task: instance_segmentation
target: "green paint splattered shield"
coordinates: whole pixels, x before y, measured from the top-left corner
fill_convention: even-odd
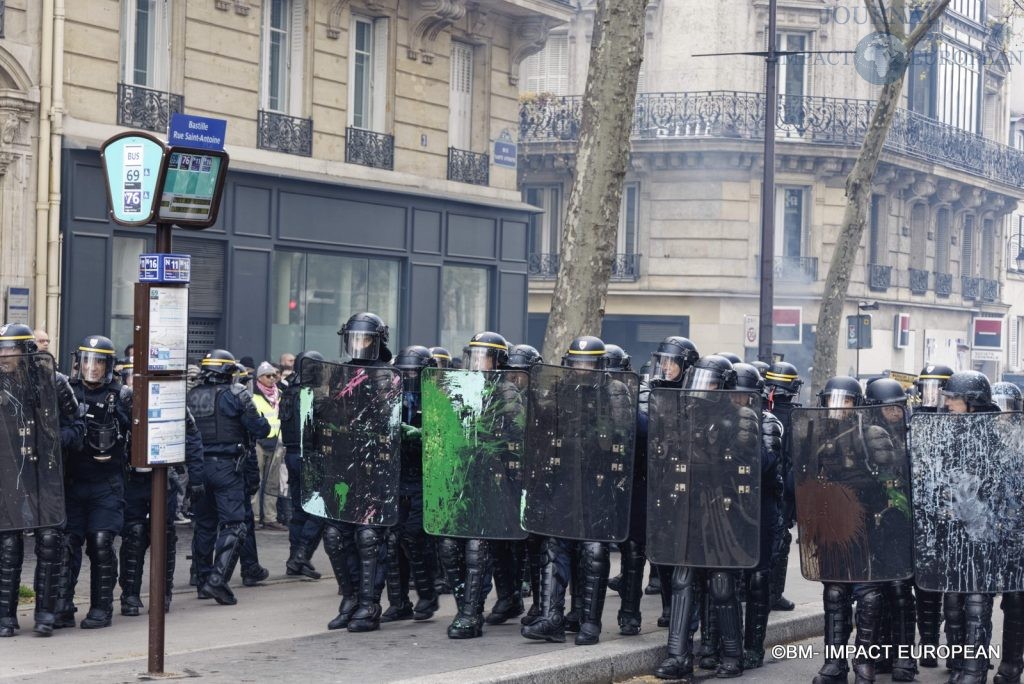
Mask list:
[[[432,535],[484,539],[524,539],[527,535],[520,525],[521,477],[525,418],[525,392],[530,378],[525,371],[499,371],[487,372],[446,369],[424,369],[422,376],[422,420],[424,529]]]
[[[392,526],[397,522],[400,469],[400,426],[402,387],[399,372],[390,367],[369,367],[307,360],[303,365],[318,382],[302,389],[300,396],[300,412],[302,423],[302,460],[300,494],[303,510],[316,516],[342,522],[364,525]]]
[[[65,521],[63,462],[62,457],[54,359],[47,353],[3,357],[0,367],[0,532],[58,526]]]
[[[596,541],[622,541],[628,536],[631,507],[639,377],[633,373],[588,370],[538,364],[530,369],[527,434],[524,467],[525,506],[523,512],[523,526],[531,533],[562,538]]]
[[[657,388],[650,393],[647,462],[647,520],[656,521],[647,528],[647,553],[652,563],[711,568],[753,568],[759,561],[761,524],[761,456],[762,450],[760,396],[756,393],[736,391],[703,391]]]

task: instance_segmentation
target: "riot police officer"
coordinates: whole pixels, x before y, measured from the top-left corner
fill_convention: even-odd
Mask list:
[[[79,403],[85,406],[86,435],[81,447],[68,449],[67,468],[67,531],[71,557],[69,592],[72,596],[81,564],[81,548],[84,543],[91,563],[90,582],[91,608],[80,624],[85,629],[109,627],[112,620],[114,587],[117,574],[117,560],[112,541],[124,527],[125,468],[128,462],[132,396],[130,388],[123,386],[113,373],[117,355],[110,338],[92,334],[81,341],[75,355],[75,373],[71,383]],[[57,620],[66,623],[67,614]]]
[[[228,585],[247,532],[244,500],[247,494],[241,471],[247,459],[254,462],[255,454],[248,446],[253,440],[265,438],[270,433],[270,424],[259,413],[248,390],[233,380],[237,367],[235,357],[226,349],[212,349],[201,361],[200,383],[188,393],[187,403],[201,434],[204,447],[203,496],[194,501],[195,531],[193,542],[193,556],[196,564],[199,599],[212,598],[221,605],[233,605],[238,602]]]
[[[394,366],[401,371],[403,383],[401,467],[398,523],[387,532],[387,587],[389,607],[382,615],[381,622],[411,619],[419,621],[430,619],[439,607],[430,560],[430,543],[423,528],[423,484],[422,445],[420,431],[422,417],[420,387],[422,369],[437,366],[437,361],[425,346],[413,345],[402,350],[395,359]],[[410,577],[416,589],[418,600],[414,606],[408,596]]]
[[[442,369],[452,367],[452,356],[448,349],[440,346],[430,347],[430,352],[433,359],[436,361],[437,367]]]
[[[0,424],[10,441],[0,444],[0,488],[5,496],[0,508],[0,637],[12,637],[19,628],[16,614],[24,552],[23,527],[34,527],[36,563],[34,582],[36,599],[34,632],[49,637],[55,626],[59,579],[64,565],[64,532],[54,524],[63,517],[62,466],[61,449],[76,445],[85,434],[85,426],[78,413],[78,402],[66,377],[54,371],[55,363],[49,354],[38,352],[31,327],[21,324],[7,324],[0,327]],[[31,489],[15,483],[31,484]],[[14,492],[4,488],[13,486]]]
[[[999,407],[1002,412],[1019,412],[1024,410],[1024,396],[1018,386],[1010,382],[997,382],[992,385],[992,394],[993,402]]]
[[[801,406],[796,400],[799,390],[803,383],[795,366],[791,363],[779,361],[772,364],[764,374],[767,401],[766,408],[782,421],[783,429],[782,474],[785,486],[782,510],[784,533],[779,552],[774,560],[770,576],[772,587],[772,610],[787,611],[794,610],[795,604],[783,596],[785,585],[792,539],[791,529],[795,522],[795,498],[791,449],[791,418],[792,410]]]
[[[995,684],[1019,684],[1024,667],[1024,592],[1003,592],[1000,607],[1004,615],[1002,640],[1001,661],[996,675],[993,680]],[[999,382],[992,385],[992,401],[1004,412],[1020,412],[1022,408],[1022,394],[1020,388],[1009,382]],[[1015,416],[1016,421],[1020,416]]]

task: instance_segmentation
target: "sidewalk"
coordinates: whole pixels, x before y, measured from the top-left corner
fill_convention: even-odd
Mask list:
[[[592,647],[575,647],[570,636],[567,645],[530,642],[520,637],[518,623],[485,628],[484,638],[465,641],[448,640],[445,630],[456,610],[451,596],[442,597],[442,608],[432,621],[389,623],[376,633],[327,632],[326,624],[335,614],[338,602],[335,582],[328,576],[318,582],[282,577],[287,550],[287,534],[258,531],[261,560],[273,573],[267,586],[243,589],[235,579],[238,606],[224,607],[196,599],[188,584],[187,535],[182,533],[174,604],[168,617],[166,670],[215,682],[301,681],[306,682],[449,682],[457,676],[460,684],[485,681],[518,682],[610,682],[650,672],[663,656],[667,630],[655,627],[660,611],[660,597],[645,596],[643,633],[636,637],[620,637],[616,625],[619,597],[611,591],[606,602],[602,643]],[[0,678],[14,677],[23,682],[133,682],[146,669],[147,617],[123,618],[115,611],[114,626],[101,631],[61,630],[48,640],[31,635],[30,605],[21,610],[23,631],[17,638],[0,641]],[[772,613],[768,641],[777,643],[800,640],[821,632],[820,586],[800,579],[796,552],[791,557],[789,597],[799,605],[793,613]],[[84,576],[79,584],[79,618],[84,614],[88,581]],[[321,550],[313,561],[322,572],[330,568]],[[618,556],[613,556],[613,572],[617,572]]]

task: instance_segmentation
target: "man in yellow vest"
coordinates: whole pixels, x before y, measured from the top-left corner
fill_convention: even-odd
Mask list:
[[[283,446],[279,439],[280,423],[278,409],[281,392],[277,384],[280,377],[279,372],[271,363],[265,361],[257,368],[257,379],[254,385],[253,399],[259,413],[267,420],[271,427],[268,437],[257,441],[256,447],[260,476],[260,489],[253,498],[252,504],[261,528],[278,531],[287,531],[286,527],[277,521],[277,499],[280,494],[280,466],[283,456]]]

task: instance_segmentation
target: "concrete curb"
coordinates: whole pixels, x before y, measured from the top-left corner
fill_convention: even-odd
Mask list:
[[[395,684],[450,684],[455,679],[461,684],[483,683],[522,684],[544,684],[555,681],[561,684],[575,684],[612,683],[636,676],[650,674],[665,656],[667,631],[663,629],[639,636],[603,642],[597,647],[575,647],[538,655],[412,679],[401,680]],[[808,606],[788,614],[773,613],[772,616],[786,615],[770,622],[766,637],[766,647],[807,639],[822,634],[823,612]],[[714,677],[714,672],[708,672],[707,677]]]

